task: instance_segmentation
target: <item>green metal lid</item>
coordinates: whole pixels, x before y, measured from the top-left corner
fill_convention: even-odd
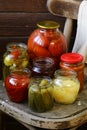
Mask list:
[[[60,24],[54,21],[41,21],[37,23],[37,26],[44,29],[52,29],[59,28],[60,25],[58,25]]]

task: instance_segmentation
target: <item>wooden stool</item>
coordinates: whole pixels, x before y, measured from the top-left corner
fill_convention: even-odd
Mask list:
[[[73,20],[76,20],[77,19],[79,6],[82,0],[71,0],[73,1],[67,0],[47,0],[47,5],[48,9],[50,12],[51,13],[54,15],[61,16],[61,17],[65,17],[66,19],[65,26],[64,27],[64,31],[63,32],[67,40],[67,48],[69,48],[70,40],[73,27]]]

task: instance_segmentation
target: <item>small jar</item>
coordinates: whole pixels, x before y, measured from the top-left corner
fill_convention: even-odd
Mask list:
[[[28,55],[27,48],[26,44],[22,43],[17,43],[14,42],[10,43],[7,45],[5,54],[3,56],[3,80],[5,80],[6,76],[12,71],[16,69],[23,69],[27,67],[28,67],[29,63],[29,59]]]
[[[55,77],[53,81],[53,88],[54,86],[53,92],[53,96],[55,100],[56,103],[67,104],[71,104],[75,102],[77,98],[79,92],[80,86],[80,84],[78,78],[75,76],[77,76],[75,71],[63,70],[59,69],[61,70],[56,70],[54,75]]]
[[[52,78],[54,75],[55,68],[54,64],[54,60],[51,58],[48,57],[44,58],[38,57],[33,60],[32,69],[32,74],[33,78],[35,76],[47,76]]]
[[[67,46],[66,39],[62,32],[60,31],[59,26],[60,26],[57,22],[53,21],[45,20],[46,21],[41,21],[37,23],[37,29],[32,32],[28,39],[28,50],[30,58],[31,63],[32,63],[32,59],[36,58],[37,57],[44,57],[42,58],[48,57],[52,57],[54,59],[56,68],[60,67],[59,66],[59,63],[61,54],[65,53],[67,50]]]
[[[32,78],[30,83],[28,87],[28,103],[31,110],[37,112],[44,112],[49,110],[53,108],[54,101],[53,96],[53,88],[51,79],[47,77],[43,78],[36,77],[38,78]]]
[[[78,79],[79,79],[80,85],[80,91],[83,90],[84,86],[84,69],[83,56],[77,53],[66,53],[62,55],[61,54],[60,68],[66,70],[72,70],[76,71]]]
[[[25,100],[26,98],[27,100],[28,94],[28,85],[30,82],[31,71],[27,69],[23,69],[25,70],[17,70],[13,71],[6,77],[5,82],[5,86],[7,94],[10,100],[14,102],[21,102]]]

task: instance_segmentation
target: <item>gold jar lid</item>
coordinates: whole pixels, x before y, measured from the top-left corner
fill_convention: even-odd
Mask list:
[[[58,25],[60,24],[54,21],[49,21],[45,20],[47,21],[41,21],[37,23],[37,26],[44,29],[54,29],[59,28],[60,25]]]

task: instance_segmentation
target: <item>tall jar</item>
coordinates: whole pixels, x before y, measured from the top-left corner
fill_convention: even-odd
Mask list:
[[[67,104],[71,104],[75,102],[77,98],[79,93],[80,85],[79,81],[77,77],[77,73],[74,71],[68,70],[64,70],[58,69],[60,70],[56,70],[54,75],[55,77],[53,81],[53,88],[54,86],[53,92],[53,96],[55,100],[56,103]]]
[[[56,68],[60,67],[59,66],[59,63],[61,54],[65,53],[67,49],[66,40],[64,36],[60,30],[59,29],[59,24],[57,22],[53,21],[40,21],[42,22],[38,22],[37,25],[37,29],[32,32],[28,39],[28,50],[31,61],[32,63],[32,59],[36,58],[37,57],[41,57],[46,58],[44,57],[49,57],[53,58],[53,59],[55,63]]]
[[[84,69],[83,56],[77,53],[65,53],[67,54],[63,54],[61,57],[60,68],[66,70],[74,70],[77,74],[78,79],[80,83],[80,91],[83,90],[84,86]]]
[[[16,69],[23,69],[27,67],[28,67],[29,63],[29,59],[27,49],[27,45],[23,43],[17,43],[13,42],[11,43],[10,43],[7,45],[5,54],[3,56],[3,80],[5,80],[6,76],[12,71]]]

